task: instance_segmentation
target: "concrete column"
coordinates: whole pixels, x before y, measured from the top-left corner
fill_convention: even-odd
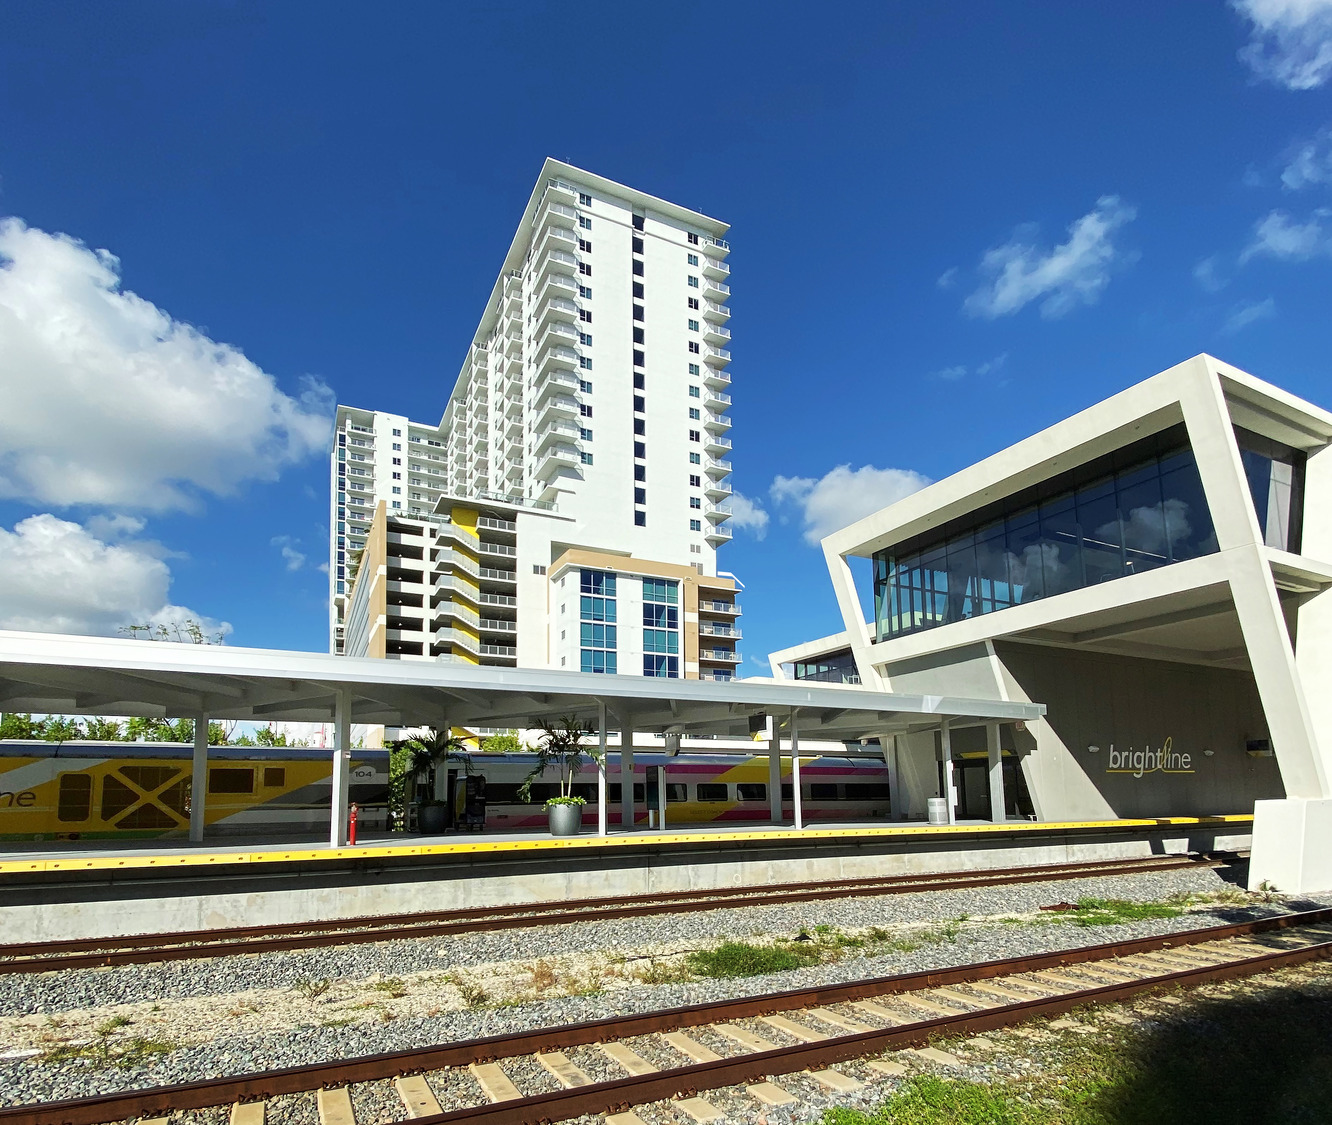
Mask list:
[[[192,765],[191,800],[189,838],[192,843],[200,843],[204,840],[208,765],[208,737],[209,719],[206,714],[201,713],[195,717]]]
[[[666,768],[664,764],[658,768],[658,813],[657,820],[659,830],[665,831],[666,827],[667,798],[666,793]]]
[[[770,720],[772,725],[768,753],[768,790],[770,810],[770,821],[774,826],[783,824],[782,807],[780,754],[780,733],[777,719],[773,716]]]
[[[901,790],[898,762],[898,742],[896,734],[880,734],[880,742],[884,757],[890,792],[890,819],[897,821],[903,819],[906,807]]]
[[[798,712],[793,709],[790,719],[790,739],[792,763],[793,805],[793,821],[795,830],[802,830],[804,826],[800,775],[799,746]]]
[[[605,837],[608,833],[608,821],[607,794],[608,790],[606,764],[607,744],[607,710],[604,702],[598,701],[599,713],[598,719],[599,729],[598,792],[597,800],[598,814],[598,836]]]
[[[347,846],[348,821],[351,708],[351,694],[349,689],[338,689],[335,699],[335,735],[333,753],[333,769],[331,790],[330,834],[329,839],[331,849]]]
[[[630,716],[618,715],[620,726],[620,756],[619,773],[621,785],[621,819],[622,831],[631,832],[635,831],[635,806],[633,792],[634,775],[633,770],[633,722]]]
[[[996,823],[1005,823],[1007,818],[1000,735],[1000,724],[989,722],[986,726],[988,768],[991,816],[991,820]]]
[[[948,719],[941,721],[940,756],[942,764],[943,784],[943,794],[947,803],[948,824],[956,824],[956,789],[953,771],[951,752],[951,742]]]

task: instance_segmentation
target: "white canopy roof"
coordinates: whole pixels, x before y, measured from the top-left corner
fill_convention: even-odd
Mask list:
[[[564,715],[595,722],[603,703],[619,724],[640,731],[744,736],[752,717],[769,714],[785,725],[794,711],[802,736],[841,740],[936,728],[945,717],[959,725],[1038,720],[1045,712],[1043,704],[887,693],[851,686],[804,682],[682,680],[335,656],[315,653],[109,638],[0,631],[0,710],[46,713],[208,717],[260,721],[326,721],[332,719],[337,695],[349,693],[352,722],[393,726],[446,725],[529,728]]]

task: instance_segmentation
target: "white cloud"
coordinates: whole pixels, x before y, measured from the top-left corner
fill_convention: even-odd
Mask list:
[[[82,504],[163,511],[194,506],[199,493],[232,494],[247,480],[274,480],[282,466],[324,450],[330,430],[331,392],[311,379],[298,399],[282,393],[270,376],[230,345],[220,344],[119,285],[119,261],[105,250],[94,251],[66,235],[52,235],[10,218],[0,223],[0,496],[59,506]]]
[[[754,500],[738,492],[733,492],[731,499],[731,525],[751,532],[760,541],[765,537],[770,518],[768,513]]]
[[[1237,304],[1231,311],[1222,329],[1227,333],[1234,333],[1255,322],[1271,318],[1276,315],[1276,306],[1273,298],[1269,297],[1261,301],[1247,301]]]
[[[1316,134],[1294,149],[1281,176],[1282,185],[1289,190],[1299,190],[1307,186],[1332,184],[1332,127],[1325,127]]]
[[[939,288],[947,290],[953,288],[956,282],[959,274],[959,267],[951,267],[938,277],[936,283]]]
[[[1218,268],[1218,258],[1215,254],[1198,262],[1193,271],[1193,277],[1202,289],[1210,293],[1218,292],[1228,284],[1228,280],[1220,275]]]
[[[983,377],[990,374],[997,374],[1005,367],[1009,354],[1006,352],[978,364],[973,369],[965,365],[956,365],[944,368],[933,372],[931,377],[948,382],[954,382],[973,374],[978,377]]]
[[[0,628],[44,632],[113,635],[124,625],[154,623],[179,624],[191,619],[198,621],[206,633],[230,632],[231,626],[169,602],[170,571],[150,543],[108,544],[81,526],[46,513],[21,520],[12,531],[0,528]]]
[[[1041,315],[1049,319],[1064,315],[1080,305],[1094,305],[1107,285],[1114,267],[1130,257],[1113,244],[1113,234],[1136,217],[1136,209],[1114,195],[1101,197],[1092,211],[1070,224],[1067,241],[1048,250],[1035,245],[1035,227],[1020,227],[1009,241],[984,253],[978,270],[984,281],[964,302],[964,310],[971,315],[991,319],[1015,313],[1033,301],[1040,300]]]
[[[1332,210],[1318,209],[1313,212],[1309,220],[1303,223],[1293,220],[1287,212],[1274,210],[1255,224],[1253,239],[1240,255],[1240,262],[1244,263],[1256,256],[1267,256],[1290,261],[1302,261],[1325,254],[1332,254],[1332,233],[1322,222],[1332,216]]]
[[[285,562],[287,571],[295,571],[301,569],[306,560],[306,555],[297,549],[294,545],[297,541],[288,536],[276,536],[270,540],[270,545],[278,547],[281,555]]]
[[[802,511],[805,541],[816,545],[826,536],[921,489],[930,483],[929,478],[910,470],[877,468],[867,465],[853,471],[849,464],[842,464],[820,478],[776,476],[770,489],[774,502],[796,504]]]
[[[1291,90],[1306,90],[1321,87],[1332,73],[1332,0],[1232,0],[1233,7],[1252,24],[1249,43],[1239,52],[1239,56],[1259,78]]]

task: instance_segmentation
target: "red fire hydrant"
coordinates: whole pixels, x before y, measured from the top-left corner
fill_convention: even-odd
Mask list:
[[[350,807],[348,840],[350,845],[356,845],[358,814],[358,806],[353,803]]]

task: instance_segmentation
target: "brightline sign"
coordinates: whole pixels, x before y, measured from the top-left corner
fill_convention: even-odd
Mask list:
[[[1129,774],[1137,778],[1153,773],[1176,774],[1191,774],[1196,772],[1191,766],[1191,754],[1172,751],[1172,739],[1168,736],[1161,748],[1154,750],[1149,747],[1138,751],[1132,747],[1125,751],[1116,750],[1112,743],[1109,748],[1108,767],[1105,772],[1115,774]]]

